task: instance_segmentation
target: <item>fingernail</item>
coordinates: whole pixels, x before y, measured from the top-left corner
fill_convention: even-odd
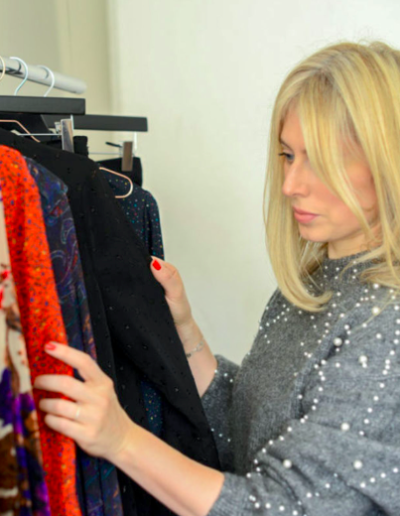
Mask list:
[[[156,270],[160,270],[161,268],[161,267],[160,263],[156,260],[155,259],[152,263],[152,265]]]
[[[46,351],[52,351],[56,349],[56,345],[53,343],[48,343],[44,346]]]

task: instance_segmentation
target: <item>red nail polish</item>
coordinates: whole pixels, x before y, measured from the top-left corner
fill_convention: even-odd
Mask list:
[[[51,351],[56,349],[56,345],[52,343],[48,343],[45,345],[45,349],[48,350],[50,350]]]
[[[161,266],[159,262],[155,260],[152,263],[153,267],[157,270],[160,270],[161,268]]]

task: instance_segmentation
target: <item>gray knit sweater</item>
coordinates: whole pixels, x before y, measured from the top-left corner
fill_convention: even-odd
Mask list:
[[[311,314],[289,303],[277,288],[267,305],[253,346],[240,367],[217,355],[218,367],[214,380],[201,400],[214,433],[225,477],[221,492],[208,516],[355,516],[400,515],[400,301],[392,294],[391,304],[382,310],[382,299],[390,290],[377,284],[369,285],[360,283],[359,274],[367,265],[354,265],[340,280],[336,274],[348,263],[364,253],[360,253],[349,257],[325,260],[313,276],[321,289],[332,289],[335,293],[326,310],[319,314]]]

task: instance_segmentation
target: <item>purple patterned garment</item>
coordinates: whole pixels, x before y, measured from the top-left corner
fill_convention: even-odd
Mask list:
[[[25,342],[20,321],[18,304],[10,264],[3,205],[0,192],[0,465],[0,515],[9,516],[50,516],[49,499],[42,462],[37,414],[33,398],[30,373]]]
[[[67,197],[67,187],[62,181],[45,168],[29,158],[24,158],[31,174],[38,186],[40,192],[43,215],[46,227],[46,234],[50,249],[53,269],[63,318],[70,346],[87,353],[96,360],[96,350],[93,335],[87,299],[74,223]],[[95,458],[88,455],[77,446],[77,493],[79,498],[82,514],[86,516],[119,516],[123,514],[118,481],[115,467],[105,460]]]

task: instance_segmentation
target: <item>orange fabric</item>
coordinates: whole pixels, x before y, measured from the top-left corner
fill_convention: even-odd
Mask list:
[[[56,341],[67,345],[67,339],[58,298],[40,202],[40,194],[21,154],[13,149],[0,145],[0,184],[2,192],[11,262],[15,282],[32,378],[32,383],[37,376],[44,374],[56,374],[73,376],[73,369],[59,361],[52,358],[44,351],[44,345],[50,341]],[[44,413],[38,409],[41,448],[43,453],[43,463],[49,495],[52,516],[81,516],[76,490],[75,444],[72,440],[50,429],[44,422]],[[34,389],[34,399],[38,408],[40,399],[52,397],[50,393]],[[61,397],[57,393],[53,397]]]

